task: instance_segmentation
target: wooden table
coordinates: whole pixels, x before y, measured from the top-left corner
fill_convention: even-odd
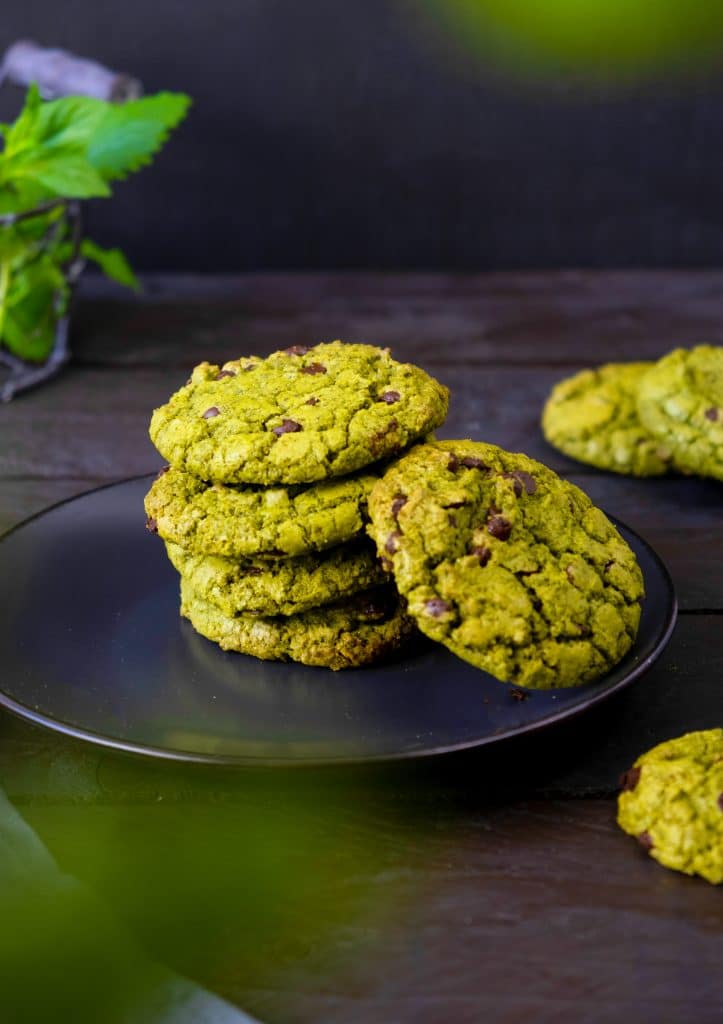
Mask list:
[[[562,457],[546,445],[539,431],[540,406],[554,381],[592,362],[656,357],[676,345],[723,337],[723,272],[627,273],[564,272],[496,275],[281,275],[151,278],[144,297],[127,300],[100,284],[89,283],[75,322],[73,365],[56,381],[0,409],[0,530],[54,502],[102,483],[153,470],[161,462],[145,435],[150,411],[183,381],[192,363],[339,337],[390,345],[397,356],[417,360],[452,388],[452,405],[442,436],[474,436],[538,457],[581,485],[595,500],[648,538],[667,562],[676,584],[682,612],[670,647],[657,667],[635,687],[582,720],[491,754],[478,752],[371,770],[273,772],[179,769],[110,755],[0,716],[0,783],[69,871],[93,882],[153,952],[269,1022],[582,1022],[714,1022],[723,1016],[723,893],[660,868],[616,828],[614,794],[618,774],[650,744],[690,729],[721,725],[723,717],[723,490],[715,482],[676,478],[641,481],[597,473]],[[189,899],[188,940],[175,943],[153,903],[171,862],[177,867],[165,914]],[[216,899],[234,908],[221,923],[198,915]],[[206,853],[193,845],[200,834],[209,839]],[[110,868],[98,851],[114,848]],[[219,886],[207,890],[217,869]]]

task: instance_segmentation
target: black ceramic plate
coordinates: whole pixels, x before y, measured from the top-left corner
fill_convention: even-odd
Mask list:
[[[536,692],[523,701],[514,699],[511,688],[456,658],[443,648],[421,640],[393,661],[377,667],[339,672],[258,660],[218,649],[179,618],[177,577],[166,558],[163,543],[144,529],[143,497],[152,478],[144,477],[96,490],[59,505],[17,527],[0,541],[0,704],[34,722],[108,747],[181,760],[229,763],[314,763],[380,760],[420,756],[485,744],[546,726],[585,709],[626,686],[650,667],[669,640],[677,612],[669,573],[649,546],[621,523],[619,529],[635,551],[644,574],[647,594],[637,643],[626,659],[602,680],[572,689]]]

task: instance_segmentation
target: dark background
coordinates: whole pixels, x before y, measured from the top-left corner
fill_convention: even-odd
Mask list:
[[[95,203],[91,229],[100,243],[121,245],[138,268],[231,271],[277,268],[332,268],[469,269],[577,266],[694,266],[723,264],[723,160],[721,82],[714,80],[640,84],[622,89],[583,89],[573,80],[520,85],[472,64],[423,19],[412,0],[305,0],[111,0],[37,0],[3,4],[0,48],[23,36],[70,49],[141,77],[147,89],[186,89],[196,100],[190,117],[154,167],[120,188],[111,203]],[[2,113],[20,98],[4,91]]]

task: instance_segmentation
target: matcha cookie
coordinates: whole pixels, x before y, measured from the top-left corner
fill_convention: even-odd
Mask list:
[[[571,686],[597,678],[617,663],[629,651],[638,630],[644,581],[633,553],[603,513],[582,492],[539,463],[488,444],[466,441],[444,441],[415,447],[390,468],[374,488],[369,500],[370,532],[422,632],[447,646],[453,653],[502,680],[527,687],[545,688]]]
[[[687,734],[659,745],[640,757],[621,780],[622,789],[618,803],[618,823],[624,831],[636,837],[649,854],[661,864],[689,875],[697,874],[715,884],[723,884],[723,728]]]
[[[583,371],[555,385],[545,405],[542,418],[543,431],[548,442],[568,456],[601,469],[644,477],[664,474],[670,467],[672,452],[642,425],[637,410],[637,392],[642,377],[652,367],[652,363],[637,362],[625,364],[609,364],[596,369]]]
[[[441,424],[447,414],[448,390],[416,366],[395,362],[386,349],[337,341],[312,347],[297,346],[262,359],[254,356],[228,362],[221,367],[204,363],[195,368],[189,383],[173,395],[167,404],[154,411],[150,427],[150,438],[169,463],[203,479],[221,483],[247,483],[268,485],[308,483],[345,475],[398,452]]]
[[[359,474],[336,481],[327,481],[307,487],[277,487],[229,486],[208,484],[180,470],[168,469],[159,475],[145,498],[148,528],[166,540],[177,544],[191,552],[237,559],[252,556],[297,556],[324,549],[348,541],[363,529],[368,494],[379,476],[369,473]]]
[[[218,557],[193,554],[170,542],[165,544],[171,563],[188,582],[195,595],[230,616],[245,612],[269,615],[291,615],[328,604],[385,582],[388,577],[379,565],[373,545],[366,538],[327,550],[322,554],[271,560],[231,560]]]
[[[197,632],[219,644],[225,650],[232,650],[266,660],[289,660],[336,670],[362,666],[378,660],[394,651],[412,631],[412,622],[403,612],[399,598],[392,587],[384,587],[365,592],[337,604],[288,617],[261,617],[253,615],[226,616],[214,606],[197,597],[186,580],[181,581],[181,614],[189,619]]]
[[[723,346],[702,345],[690,350],[678,349],[665,356],[646,373],[639,384],[638,411],[644,426],[672,451],[678,465],[686,471],[723,480]]]

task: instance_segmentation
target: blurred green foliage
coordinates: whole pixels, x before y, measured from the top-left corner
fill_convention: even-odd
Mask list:
[[[344,786],[331,793],[320,777],[279,784],[274,776],[209,775],[208,798],[203,797],[204,783],[194,779],[192,796],[185,792],[185,775],[163,772],[162,796],[148,803],[148,790],[139,793],[139,803],[23,807],[24,818],[48,846],[65,876],[59,880],[41,864],[29,864],[10,885],[3,885],[2,826],[0,821],[0,1020],[5,1024],[43,1024],[47,1021],[104,1024],[127,1024],[158,979],[155,964],[163,964],[222,993],[288,984],[288,970],[318,947],[331,946],[340,926],[348,937],[353,925],[394,914],[393,906],[378,907],[363,880],[378,867],[380,856],[372,833],[350,820]],[[131,768],[128,778],[145,786],[150,774]],[[356,800],[353,815],[365,812]]]
[[[498,65],[520,76],[566,73],[607,83],[709,66],[718,62],[723,40],[723,4],[720,0],[692,3],[682,0],[422,0],[423,5],[468,49],[492,65]]]

